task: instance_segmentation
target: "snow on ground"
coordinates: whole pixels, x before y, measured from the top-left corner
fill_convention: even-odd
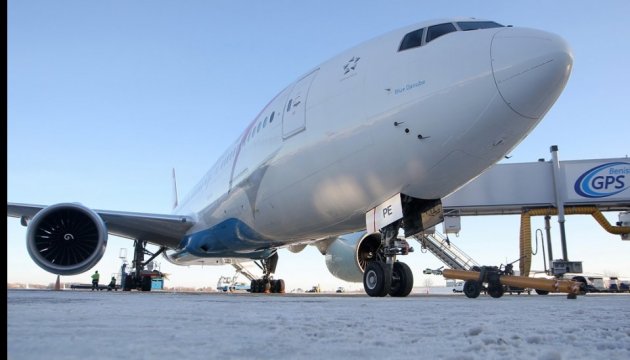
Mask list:
[[[94,292],[83,290],[48,291],[28,290],[7,290],[7,331],[8,359],[254,359],[547,359],[630,359],[630,294],[590,294],[571,301],[564,294],[540,295],[507,295],[499,299],[482,295],[476,299],[469,299],[462,295],[414,293],[406,298],[370,298],[361,294],[253,294],[144,292]]]

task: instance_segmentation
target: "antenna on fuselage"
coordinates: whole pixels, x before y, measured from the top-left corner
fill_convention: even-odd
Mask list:
[[[172,171],[172,175],[173,193],[173,201],[172,208],[175,209],[178,205],[178,198],[176,180],[175,170],[173,167]]]

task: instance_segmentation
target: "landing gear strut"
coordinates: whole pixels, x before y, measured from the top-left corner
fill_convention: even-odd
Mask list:
[[[263,278],[251,280],[250,289],[251,293],[285,293],[285,285],[284,280],[280,279],[276,280],[272,279],[272,274],[275,273],[278,261],[278,255],[276,251],[271,257],[260,261],[261,264],[256,263],[263,271]]]
[[[404,239],[398,239],[398,232],[401,226],[401,221],[396,221],[382,229],[381,234],[381,245],[378,249],[375,258],[367,264],[364,273],[363,280],[364,288],[367,294],[372,297],[383,297],[388,294],[394,297],[404,297],[410,294],[413,287],[413,275],[408,265],[396,260],[396,255],[406,255],[413,250]]]
[[[143,291],[151,291],[153,277],[160,277],[163,275],[158,270],[149,271],[144,268],[167,248],[162,247],[157,252],[152,253],[146,249],[147,241],[135,240],[134,247],[134,256],[133,265],[134,271],[127,274],[123,273],[124,278],[121,282],[123,285],[123,291],[129,291],[133,289],[137,289]],[[148,255],[151,257],[148,260],[144,261],[144,255]]]

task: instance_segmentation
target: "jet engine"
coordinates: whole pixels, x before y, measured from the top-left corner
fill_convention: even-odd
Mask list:
[[[339,236],[334,239],[325,250],[325,257],[326,265],[331,274],[340,279],[350,282],[363,282],[363,273],[367,263],[375,257],[377,250],[381,245],[381,237],[380,233],[373,233],[369,234],[364,231]]]
[[[73,203],[62,203],[47,207],[38,212],[28,224],[27,233],[27,247],[29,254],[35,263],[46,271],[60,275],[75,275],[85,272],[98,263],[105,253],[108,235],[106,225],[98,214],[82,205]]]

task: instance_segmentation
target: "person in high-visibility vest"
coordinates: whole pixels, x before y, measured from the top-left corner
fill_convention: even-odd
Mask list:
[[[97,290],[99,290],[99,287],[98,289],[100,275],[99,275],[98,271],[94,271],[96,272],[91,276],[92,280],[92,291]]]

